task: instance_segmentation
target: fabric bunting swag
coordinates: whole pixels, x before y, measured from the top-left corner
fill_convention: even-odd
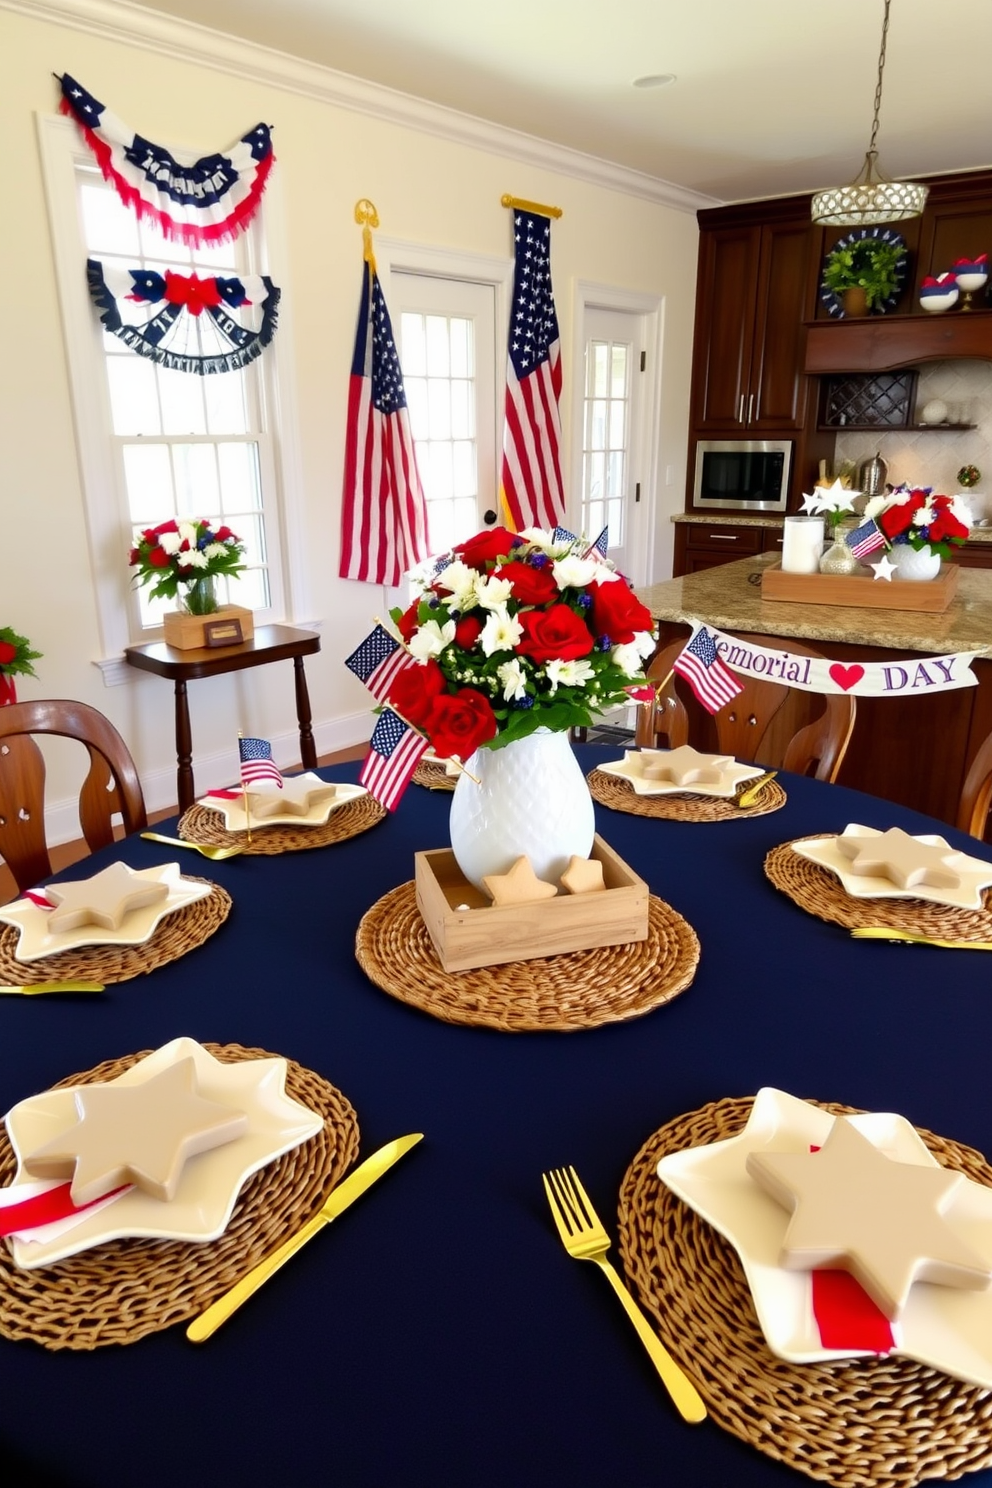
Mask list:
[[[255,215],[274,159],[269,125],[259,124],[226,152],[204,156],[190,165],[179,164],[166,148],[154,144],[132,131],[67,73],[61,77],[61,111],[76,120],[106,179],[114,186],[124,204],[145,219],[152,221],[167,239],[192,247],[234,240]]]
[[[88,258],[87,269],[89,288],[105,329],[123,341],[131,350],[169,369],[205,375],[239,370],[257,358],[271,341],[276,327],[280,291],[267,276],[201,278],[166,271],[114,268]],[[261,327],[256,331],[240,325],[229,312],[249,305],[261,306]],[[121,314],[121,301],[150,307],[150,316],[139,324]]]

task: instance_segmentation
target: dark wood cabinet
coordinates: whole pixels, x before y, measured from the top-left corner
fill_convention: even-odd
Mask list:
[[[717,522],[677,523],[676,528],[673,576],[678,577],[697,572],[764,551],[780,551],[782,542],[782,525],[765,526],[754,524]]]

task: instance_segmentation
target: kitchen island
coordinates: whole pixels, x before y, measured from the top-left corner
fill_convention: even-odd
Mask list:
[[[762,600],[760,583],[763,570],[780,560],[769,552],[642,588],[637,593],[658,622],[660,647],[688,634],[694,619],[728,632],[806,642],[830,658],[849,663],[860,660],[897,662],[992,647],[992,572],[962,568],[955,598],[943,614],[887,609],[869,609]],[[952,823],[956,820],[961,787],[973,757],[992,728],[992,655],[973,664],[978,686],[932,695],[908,694],[890,698],[859,698],[855,728],[838,782],[910,806]]]

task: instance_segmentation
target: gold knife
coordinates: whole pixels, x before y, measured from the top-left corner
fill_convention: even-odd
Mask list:
[[[929,945],[943,948],[992,951],[992,941],[962,941],[927,937],[921,934],[878,926],[856,927],[851,932],[852,938],[882,939],[894,942],[903,942]]]
[[[100,992],[105,990],[104,984],[94,982],[77,980],[64,980],[43,982],[26,985],[0,985],[0,995],[22,995],[29,996],[48,993],[84,992]]]
[[[746,784],[744,790],[735,798],[735,805],[739,808],[746,808],[754,804],[764,788],[779,772],[772,770],[761,775],[755,780]]]
[[[300,1248],[352,1203],[400,1158],[423,1138],[423,1133],[413,1133],[387,1143],[363,1162],[334,1188],[318,1213],[297,1232],[250,1271],[192,1322],[187,1329],[186,1338],[195,1343],[204,1341],[214,1333],[219,1326]]]

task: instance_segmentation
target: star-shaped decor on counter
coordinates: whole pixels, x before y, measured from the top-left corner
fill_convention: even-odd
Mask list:
[[[956,1191],[967,1181],[962,1173],[894,1160],[879,1150],[844,1117],[838,1117],[820,1151],[811,1154],[770,1150],[749,1153],[745,1170],[792,1215],[782,1244],[781,1264],[789,1270],[836,1268],[850,1271],[889,1319],[898,1318],[914,1282],[923,1281],[972,1290],[984,1290],[992,1277],[992,1265],[962,1240],[944,1215]]]
[[[126,1184],[133,1184],[160,1201],[174,1198],[187,1159],[229,1142],[247,1132],[247,1114],[202,1097],[192,1057],[186,1057],[139,1085],[95,1084],[75,1088],[76,1125],[36,1150],[25,1154],[24,1167],[37,1177],[71,1179],[70,1195],[75,1206],[85,1205]]]
[[[959,854],[945,842],[941,845],[925,843],[898,828],[890,828],[877,837],[841,836],[837,838],[837,849],[851,861],[849,871],[858,875],[888,878],[900,888],[909,888],[923,884],[954,889],[960,886],[961,876],[950,866]]]
[[[308,816],[317,806],[333,800],[337,792],[336,784],[320,781],[311,775],[284,776],[282,788],[269,791],[249,790],[248,795],[248,807],[251,818],[258,820],[277,815]]]
[[[875,580],[885,580],[891,582],[893,574],[897,572],[897,568],[890,560],[887,553],[883,553],[882,557],[878,561],[867,565],[873,569]]]
[[[111,930],[119,929],[128,913],[135,909],[165,901],[169,891],[167,883],[151,881],[122,863],[115,863],[87,879],[62,881],[48,886],[45,891],[47,896],[56,906],[49,917],[49,927],[54,932],[70,931],[86,924],[93,924]]]
[[[687,744],[671,750],[626,750],[622,761],[597,766],[602,771],[628,780],[637,795],[653,795],[680,792],[719,797],[732,797],[742,782],[755,778],[762,773],[762,767],[740,764],[731,756],[700,753]]]
[[[557,895],[556,886],[537,879],[529,859],[525,856],[518,857],[506,874],[484,876],[481,883],[496,905],[513,905],[546,900]]]
[[[582,858],[573,854],[570,858],[567,868],[560,878],[561,885],[569,894],[578,894],[601,891],[605,889],[603,866],[599,859]]]

